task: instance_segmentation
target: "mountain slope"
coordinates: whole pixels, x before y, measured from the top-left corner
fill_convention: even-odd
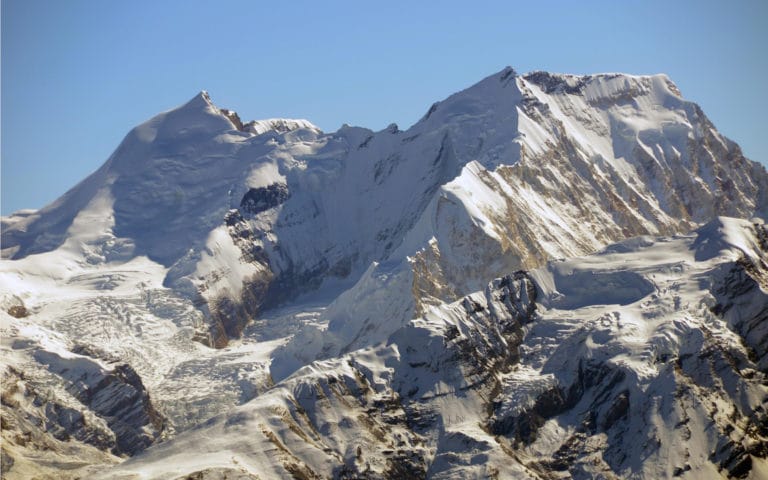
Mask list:
[[[550,262],[545,268],[503,277],[458,302],[438,308],[398,329],[386,342],[303,368],[258,398],[166,444],[158,446],[110,471],[105,478],[175,478],[210,469],[202,478],[215,478],[216,469],[261,478],[425,478],[590,478],[597,476],[632,478],[709,477],[723,475],[758,478],[768,472],[768,372],[766,362],[768,296],[766,227],[722,217],[693,235],[670,238],[644,237],[614,245],[594,256]],[[744,288],[726,287],[738,271]]]

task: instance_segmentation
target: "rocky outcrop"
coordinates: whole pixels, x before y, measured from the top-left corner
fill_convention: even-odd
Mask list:
[[[173,480],[259,480],[260,477],[250,474],[243,470],[227,468],[209,468],[179,477]]]
[[[114,444],[109,449],[116,455],[133,455],[145,449],[162,435],[165,419],[154,407],[140,377],[129,364],[117,364],[105,369],[98,361],[82,356],[67,358],[39,349],[34,355],[40,363],[47,365],[49,370],[62,378],[65,382],[67,391],[77,399],[81,404],[101,418],[112,432]],[[82,416],[71,409],[58,410],[54,409],[50,413],[60,420],[57,424],[63,428],[63,434],[70,435],[77,431],[82,424]]]
[[[579,360],[575,381],[567,387],[558,386],[548,389],[539,395],[531,407],[513,416],[505,415],[501,408],[501,401],[495,405],[494,412],[489,421],[489,428],[493,433],[513,439],[513,445],[522,446],[531,444],[536,438],[537,432],[545,422],[574,408],[584,397],[587,392],[594,398],[581,419],[580,425],[583,433],[595,434],[609,430],[619,420],[626,417],[629,405],[629,392],[625,390],[617,394],[612,390],[625,379],[625,372],[601,363]],[[613,401],[602,418],[598,418],[598,412],[606,401]]]
[[[723,318],[734,331],[738,333],[749,348],[752,359],[763,373],[768,373],[768,241],[768,230],[764,224],[755,224],[753,227],[758,241],[755,246],[758,254],[754,256],[743,254],[735,261],[722,266],[717,281],[712,288],[712,293],[717,302],[711,309],[712,313]]]
[[[2,377],[2,408],[0,415],[2,422],[2,474],[4,478],[73,478],[83,474],[83,468],[92,465],[104,467],[115,463],[118,459],[107,452],[116,447],[115,434],[93,415],[58,398],[45,385],[38,386],[22,372],[7,366]],[[38,462],[39,452],[46,452],[46,462]],[[57,477],[64,472],[71,472],[71,477],[67,474]]]
[[[283,203],[290,197],[290,193],[286,185],[277,183],[262,187],[249,189],[243,197],[240,203],[240,209],[248,214],[255,215],[275,207]]]

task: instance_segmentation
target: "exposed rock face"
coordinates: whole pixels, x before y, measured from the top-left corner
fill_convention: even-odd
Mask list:
[[[743,252],[734,263],[723,266],[721,278],[712,286],[712,293],[717,302],[712,308],[713,313],[725,319],[733,330],[739,334],[750,351],[751,358],[762,372],[768,373],[768,292],[768,243],[766,239],[768,235],[765,225],[754,224],[755,236],[759,240],[754,249],[760,255],[750,255]]]
[[[285,202],[291,196],[286,185],[276,183],[265,187],[255,188],[251,188],[243,197],[240,204],[241,210],[253,215],[257,214],[275,207]]]
[[[589,413],[585,415],[582,425],[590,429],[590,433],[605,432],[619,420],[626,417],[629,406],[629,391],[624,391],[615,396],[613,389],[625,379],[625,373],[602,363],[583,361],[579,361],[575,381],[566,388],[559,386],[545,391],[537,397],[531,408],[516,416],[506,416],[500,411],[491,418],[489,426],[492,432],[512,439],[518,445],[530,445],[536,440],[538,431],[546,421],[571,410],[583,399],[585,393],[591,390],[598,390],[597,400],[589,408]],[[602,404],[610,400],[614,399],[604,417],[599,419],[595,417]]]
[[[47,366],[50,374],[42,377],[37,373],[30,377],[10,365],[5,368],[3,374],[3,437],[4,467],[10,478],[23,478],[38,475],[42,478],[57,478],[57,469],[70,470],[72,475],[59,478],[74,478],[118,461],[120,457],[132,456],[145,449],[162,435],[166,421],[154,407],[140,377],[130,365],[119,364],[106,368],[96,359],[86,355],[95,353],[86,348],[74,356],[64,357],[37,347],[32,353],[40,363]],[[45,461],[39,463],[29,460],[43,454],[33,452],[45,452]],[[60,381],[64,390],[56,392],[55,388]],[[29,348],[27,345],[17,345],[17,349]]]
[[[72,478],[83,474],[83,466],[98,465],[91,473],[120,460],[109,453],[116,445],[114,433],[101,422],[94,420],[92,415],[77,408],[59,403],[44,390],[38,390],[23,373],[9,367],[3,372],[2,411],[2,478],[57,478]],[[61,473],[71,471],[72,475]]]
[[[210,468],[179,477],[174,480],[259,480],[259,477],[237,469],[223,468]]]
[[[257,316],[267,300],[267,295],[273,276],[269,266],[269,260],[254,236],[259,233],[253,231],[242,215],[239,210],[230,210],[225,217],[227,243],[231,243],[230,251],[236,261],[252,267],[250,276],[236,275],[234,279],[227,263],[230,258],[222,262],[215,259],[216,269],[203,275],[203,282],[196,285],[199,296],[198,305],[204,305],[209,313],[209,333],[202,343],[217,348],[224,348],[232,338],[238,338],[248,322]],[[251,189],[241,203],[241,210],[253,214],[258,207],[264,212],[263,202],[277,202],[281,195],[285,194],[287,199],[287,192],[278,187],[273,189]]]
[[[154,442],[162,433],[164,420],[161,414],[155,410],[141,379],[130,365],[120,364],[113,366],[111,370],[105,369],[86,357],[70,359],[62,358],[49,352],[38,351],[35,355],[40,363],[48,365],[50,371],[62,377],[66,382],[67,391],[90,410],[105,421],[114,436],[114,445],[110,450],[116,455],[133,455],[143,450]],[[61,412],[56,415],[63,421],[61,425],[67,435],[72,434],[67,428],[73,429],[82,423],[82,416],[72,409],[64,409],[63,418]]]
[[[230,339],[239,337],[248,322],[252,319],[257,317],[264,302],[265,294],[268,288],[268,282],[258,276],[250,280],[244,280],[241,296],[234,299],[226,295],[216,298],[209,307],[211,314],[210,343],[206,342],[209,346],[220,348],[226,347]]]

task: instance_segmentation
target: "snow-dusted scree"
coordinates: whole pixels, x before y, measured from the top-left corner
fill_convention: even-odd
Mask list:
[[[380,132],[347,126],[327,135],[305,120],[272,119],[244,123],[235,112],[215,107],[206,93],[133,129],[104,166],[48,207],[3,218],[0,272],[3,364],[3,474],[10,478],[375,478],[768,477],[768,234],[761,220],[768,206],[768,176],[762,166],[746,159],[665,76],[519,74],[508,68],[432,106],[421,120],[404,132],[394,125]]]

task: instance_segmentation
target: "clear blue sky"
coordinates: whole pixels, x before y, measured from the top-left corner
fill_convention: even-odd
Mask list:
[[[739,143],[749,158],[767,162],[768,3],[764,1],[555,1],[545,2],[389,1],[379,2],[132,0],[2,0],[2,213],[45,206],[100,166],[132,127],[159,112],[183,103],[205,88],[218,106],[237,110],[244,120],[272,117],[307,118],[328,132],[345,123],[379,129],[394,121],[406,129],[433,103],[509,65],[521,72],[540,70],[570,73],[624,72],[637,74],[668,73],[688,99],[698,102],[722,132]]]

